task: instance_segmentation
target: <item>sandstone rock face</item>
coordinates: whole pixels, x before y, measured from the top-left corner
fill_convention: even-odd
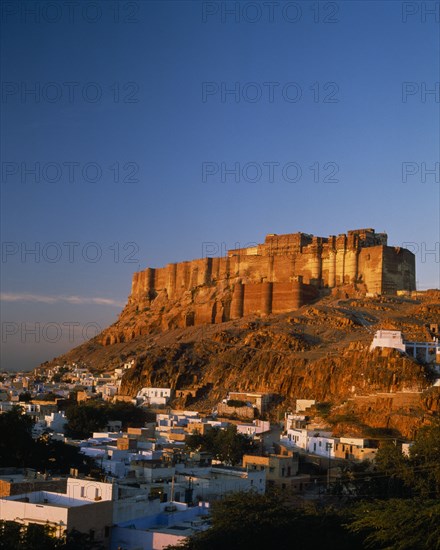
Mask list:
[[[301,233],[282,235],[267,235],[265,243],[249,248],[230,250],[226,257],[206,258],[169,265],[163,268],[149,268],[134,274],[128,303],[117,323],[103,334],[103,346],[130,340],[140,335],[183,327],[221,323],[253,314],[264,316],[295,310],[334,290],[352,293],[394,293],[398,290],[415,290],[415,257],[410,251],[387,246],[387,236],[372,229],[362,229],[326,238]]]
[[[345,433],[357,425],[362,433],[362,428],[374,426],[390,430],[411,440],[415,438],[418,430],[422,425],[429,423],[434,415],[438,415],[440,404],[440,387],[434,387],[420,392],[410,391],[391,393],[380,392],[376,394],[351,398],[342,406],[335,411],[339,415],[348,415],[356,419],[354,425],[341,425],[335,432]]]
[[[305,305],[293,312],[263,317],[253,315],[219,324],[209,324],[147,333],[126,341],[104,346],[100,335],[65,355],[54,360],[54,364],[76,362],[85,364],[96,371],[107,371],[120,366],[129,359],[136,362],[123,378],[121,392],[133,396],[144,386],[169,387],[175,389],[177,398],[172,406],[208,411],[232,391],[252,391],[274,393],[280,395],[282,411],[294,407],[296,399],[312,399],[333,404],[335,415],[351,415],[357,418],[356,424],[396,430],[407,437],[412,437],[417,429],[440,411],[440,388],[432,388],[432,376],[428,369],[411,358],[389,349],[368,351],[375,331],[379,329],[401,330],[408,340],[429,340],[430,336],[427,326],[440,318],[440,291],[428,291],[416,299],[388,296],[341,299],[328,296],[311,305]]]

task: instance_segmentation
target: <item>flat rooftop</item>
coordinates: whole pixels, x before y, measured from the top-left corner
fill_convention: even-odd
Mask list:
[[[41,506],[48,506],[60,508],[69,508],[82,506],[93,503],[94,501],[83,499],[74,498],[62,493],[58,493],[43,491],[37,491],[24,494],[6,497],[3,500],[19,502]]]
[[[208,520],[196,520],[191,521],[189,520],[180,522],[174,525],[168,526],[159,526],[148,529],[149,531],[153,531],[165,534],[170,534],[180,536],[192,536],[198,532],[207,530],[211,526]]]

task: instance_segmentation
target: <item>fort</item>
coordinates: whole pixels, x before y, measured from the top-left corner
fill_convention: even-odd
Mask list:
[[[172,304],[181,306],[181,311],[168,328],[208,323],[218,323],[239,318],[252,313],[264,315],[275,314],[293,310],[341,287],[351,287],[362,293],[383,294],[395,294],[400,290],[415,291],[415,255],[407,249],[387,245],[387,234],[369,228],[353,230],[337,236],[322,237],[301,233],[279,235],[271,234],[267,235],[264,243],[248,248],[229,250],[224,257],[211,257],[171,264],[161,268],[148,268],[134,274],[128,306],[133,305],[144,310],[166,310]]]

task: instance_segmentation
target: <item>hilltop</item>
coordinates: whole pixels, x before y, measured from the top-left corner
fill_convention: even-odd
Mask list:
[[[393,350],[368,350],[375,331],[379,329],[401,330],[407,340],[431,340],[426,324],[438,322],[440,315],[440,290],[416,293],[416,298],[391,296],[341,298],[328,296],[287,313],[263,316],[253,314],[223,323],[165,330],[151,327],[148,333],[135,335],[131,340],[104,345],[106,334],[114,329],[114,325],[91,340],[46,364],[84,363],[97,372],[112,370],[132,358],[135,364],[123,378],[121,392],[133,396],[143,386],[171,387],[177,390],[192,390],[193,396],[177,400],[173,405],[208,410],[229,391],[240,390],[277,393],[281,408],[293,407],[296,398],[308,398],[331,404],[335,423],[350,420],[352,430],[370,427],[393,429],[408,437],[440,409],[440,388],[432,388],[433,377],[428,368]],[[117,330],[132,322],[125,309],[117,322]]]

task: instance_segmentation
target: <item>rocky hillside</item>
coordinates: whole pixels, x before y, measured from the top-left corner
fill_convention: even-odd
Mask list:
[[[432,388],[432,375],[426,367],[391,350],[368,352],[374,332],[380,328],[402,330],[406,339],[430,340],[426,324],[440,322],[440,291],[430,291],[413,299],[401,297],[345,298],[327,297],[290,313],[264,317],[250,316],[224,323],[162,331],[159,327],[147,326],[144,334],[135,335],[127,341],[104,345],[102,334],[55,360],[51,364],[85,362],[94,371],[108,371],[131,359],[136,362],[123,378],[122,393],[133,395],[143,386],[170,386],[177,390],[177,396],[183,396],[175,405],[208,410],[230,390],[262,391],[278,394],[281,408],[292,407],[296,398],[310,398],[331,403],[339,415],[359,416],[366,425],[399,430],[402,434],[409,435],[432,414],[439,410],[440,388]],[[397,392],[413,393],[416,397],[405,404],[393,404],[392,396]],[[117,323],[118,331],[132,320],[123,311]],[[386,396],[366,405],[360,398],[376,394]],[[193,397],[187,397],[185,390],[192,390]]]

